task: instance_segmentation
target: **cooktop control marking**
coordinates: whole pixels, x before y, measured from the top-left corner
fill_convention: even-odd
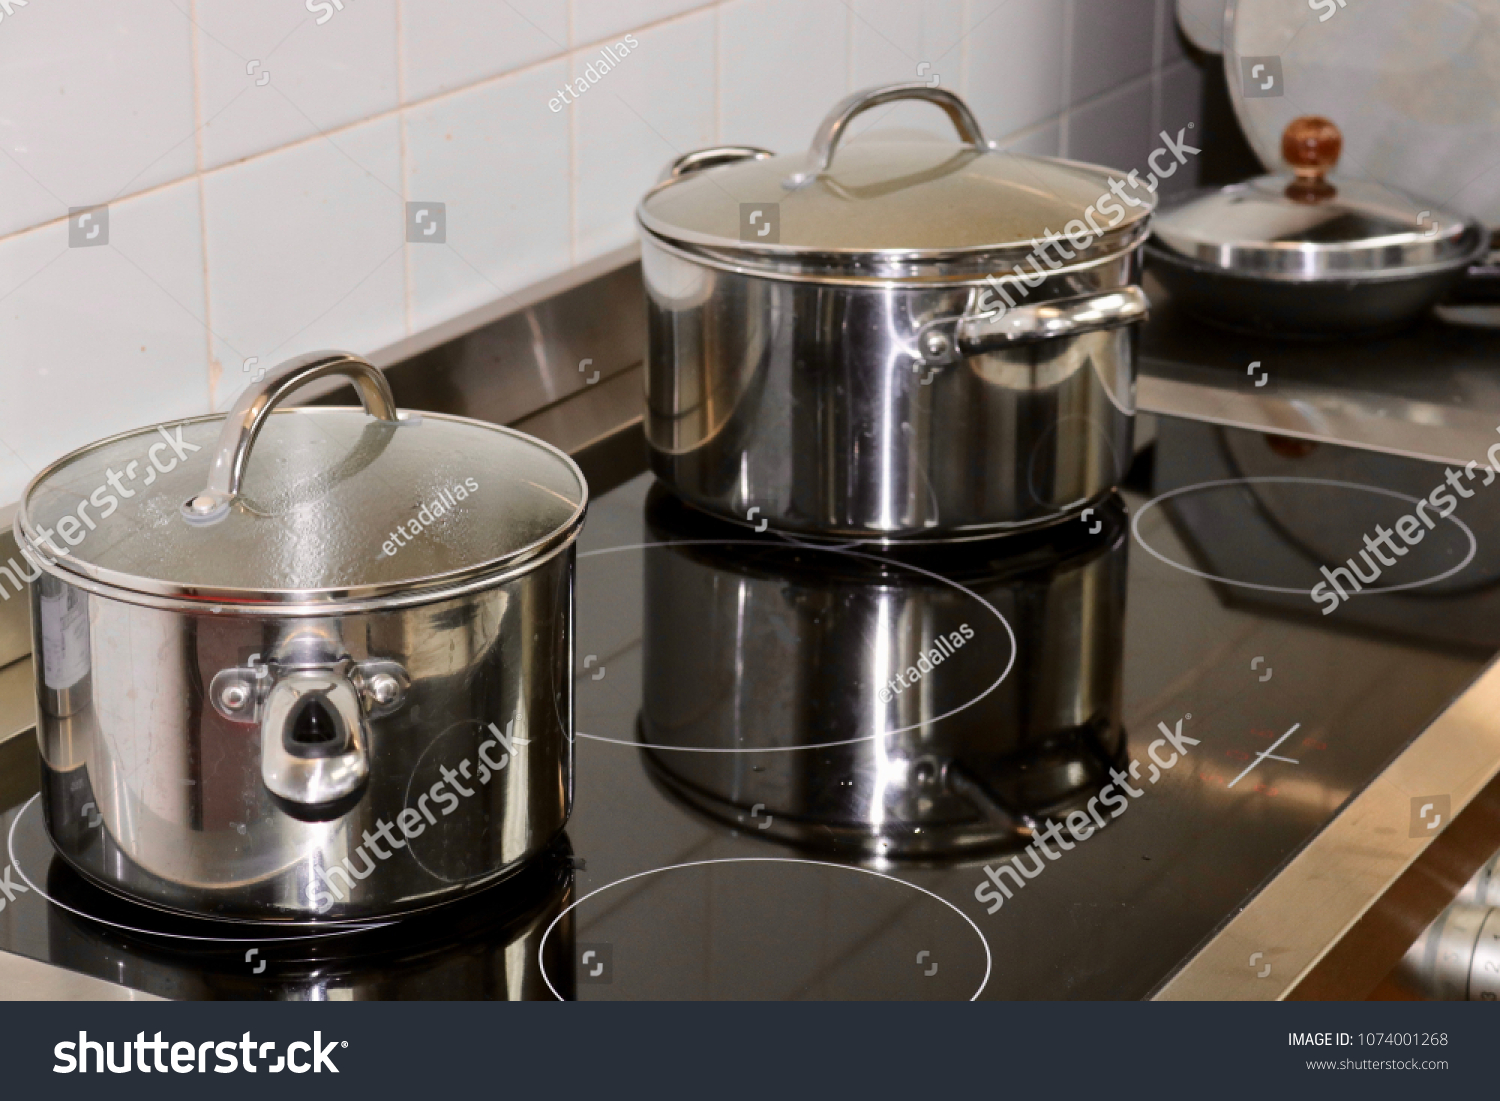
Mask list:
[[[1266,750],[1258,752],[1254,760],[1232,781],[1226,787],[1231,788],[1252,771],[1263,760],[1274,760],[1295,765],[1300,763],[1297,760],[1276,755],[1274,751],[1293,734],[1300,728],[1300,723],[1296,723],[1284,734]]]

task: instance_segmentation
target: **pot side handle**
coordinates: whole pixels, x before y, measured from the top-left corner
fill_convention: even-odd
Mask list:
[[[956,333],[957,351],[966,356],[1004,349],[1019,343],[1044,341],[1074,336],[1083,333],[1139,323],[1146,319],[1151,304],[1141,287],[1130,285],[1104,293],[1007,308],[1001,307],[983,314],[966,315],[959,320]]]
[[[226,416],[216,447],[206,488],[181,506],[182,515],[190,524],[214,524],[227,515],[233,500],[237,497],[253,444],[273,409],[300,387],[329,375],[343,375],[353,383],[367,414],[393,424],[403,423],[385,375],[367,361],[348,352],[319,351],[293,358],[267,373],[263,380],[247,388]]]
[[[747,146],[722,146],[698,150],[682,155],[669,163],[658,178],[658,185],[711,168],[744,160],[763,160],[774,156],[771,152],[762,148]]]
[[[259,724],[262,782],[281,810],[302,821],[326,821],[341,817],[362,794],[369,777],[369,724],[357,689],[343,674],[328,670],[297,670],[282,676],[268,692]]]
[[[979,149],[989,148],[978,120],[964,100],[949,90],[919,82],[911,82],[869,88],[853,93],[835,105],[819,126],[807,155],[807,168],[784,181],[784,186],[790,189],[804,186],[829,168],[836,149],[854,118],[872,108],[900,100],[926,101],[941,108],[949,117],[962,140]]]

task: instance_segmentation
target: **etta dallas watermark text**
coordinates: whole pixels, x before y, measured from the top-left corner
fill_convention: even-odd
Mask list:
[[[396,555],[398,549],[407,545],[429,526],[448,513],[457,510],[458,505],[472,493],[478,493],[479,483],[470,476],[463,483],[439,490],[436,499],[421,506],[415,518],[397,527],[382,545],[383,555],[388,557]]]

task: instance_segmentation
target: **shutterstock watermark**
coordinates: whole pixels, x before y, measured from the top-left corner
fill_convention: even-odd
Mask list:
[[[549,108],[554,113],[561,111],[563,106],[576,102],[579,97],[621,62],[639,43],[632,33],[627,35],[612,46],[603,46],[597,58],[590,60],[582,75],[565,84],[549,102]]]
[[[462,760],[456,770],[440,766],[442,777],[417,799],[415,806],[408,806],[398,813],[395,826],[383,819],[377,820],[375,830],[363,830],[363,843],[339,863],[316,870],[317,879],[308,885],[307,898],[319,914],[333,907],[335,899],[342,902],[354,888],[354,884],[369,877],[379,863],[387,860],[438,821],[431,804],[436,804],[445,818],[460,807],[460,797],[470,798],[497,774],[506,769],[514,753],[514,744],[527,744],[525,740],[513,738],[514,723],[512,719],[503,734],[493,722],[487,727],[493,736],[477,748],[478,765],[469,759]],[[489,752],[498,748],[502,751],[496,760]],[[475,785],[471,788],[463,785],[459,778]],[[398,828],[402,837],[395,836]]]
[[[1396,520],[1391,529],[1376,524],[1375,535],[1363,535],[1364,548],[1342,566],[1320,568],[1325,580],[1309,591],[1310,598],[1323,606],[1322,615],[1331,614],[1345,601],[1378,581],[1385,567],[1394,566],[1436,526],[1437,520],[1449,518],[1458,508],[1459,498],[1468,499],[1476,495],[1469,487],[1482,465],[1476,460],[1468,462],[1461,473],[1451,468],[1445,468],[1445,479],[1423,499],[1418,499],[1412,511]],[[1480,487],[1491,486],[1500,470],[1500,442],[1489,449]],[[1369,573],[1359,567],[1361,561]]]
[[[987,286],[980,291],[978,306],[981,316],[998,318],[1019,304],[1013,294],[1024,299],[1030,290],[1040,286],[1051,272],[1062,267],[1126,218],[1126,207],[1139,208],[1148,201],[1130,192],[1142,189],[1154,194],[1161,181],[1169,178],[1201,150],[1188,144],[1185,135],[1189,126],[1179,130],[1175,141],[1165,129],[1159,134],[1164,144],[1153,151],[1147,159],[1150,170],[1144,183],[1138,170],[1131,170],[1124,179],[1109,178],[1109,189],[1084,211],[1082,219],[1073,219],[1064,225],[1060,234],[1054,234],[1050,227],[1044,228],[1041,239],[1031,240],[1032,250],[1022,263],[1029,263],[1034,274],[1028,274],[1020,263],[1012,267],[1013,277],[986,276]],[[1004,301],[1005,306],[985,299],[992,292]],[[1100,225],[1099,216],[1108,219],[1107,225]],[[1049,250],[1058,254],[1055,261],[1049,254]]]
[[[159,1030],[150,1041],[143,1030],[132,1040],[119,1040],[120,1060],[115,1059],[116,1041],[90,1040],[87,1031],[79,1031],[77,1040],[61,1041],[54,1046],[54,1074],[114,1073],[164,1073],[189,1074],[249,1072],[340,1073],[331,1056],[336,1049],[349,1047],[348,1040],[323,1043],[321,1031],[314,1031],[311,1041],[294,1041],[272,1062],[277,1046],[275,1041],[257,1042],[247,1030],[239,1040],[193,1042],[164,1040]]]
[[[1099,807],[1110,808],[1109,820],[1117,819],[1129,809],[1130,801],[1142,796],[1146,789],[1132,787],[1129,780],[1140,780],[1140,761],[1131,759],[1128,774],[1115,768],[1109,769],[1112,782],[1087,802],[1087,812],[1075,810],[1067,814],[1063,824],[1074,841],[1067,840],[1059,824],[1049,819],[1033,835],[1032,841],[1022,854],[996,866],[986,865],[984,871],[987,879],[976,887],[974,894],[990,915],[998,912],[1014,895],[1013,888],[1020,889],[1043,872],[1048,865],[1107,825]],[[1188,747],[1200,744],[1199,740],[1183,735],[1183,722],[1192,718],[1190,712],[1169,729],[1164,721],[1157,724],[1163,736],[1147,746],[1149,775],[1146,782],[1155,785],[1164,773],[1188,755]],[[1158,752],[1169,746],[1173,750],[1165,759]],[[1057,852],[1047,846],[1049,841],[1058,846]]]
[[[54,538],[59,537],[70,547],[77,547],[98,524],[90,509],[99,509],[98,519],[106,519],[119,508],[120,498],[134,498],[136,490],[127,487],[127,483],[134,484],[139,468],[145,467],[144,487],[153,484],[158,474],[168,473],[191,453],[201,450],[200,446],[189,443],[182,438],[182,425],[176,425],[174,437],[165,426],[157,426],[161,438],[147,450],[147,463],[130,461],[121,473],[106,467],[105,484],[101,485],[70,514],[66,514],[57,521],[55,531],[42,525],[37,528],[42,557],[52,561],[67,555],[68,550],[55,544]],[[34,568],[29,572],[12,557],[0,569],[0,599],[9,600],[11,595],[2,581],[8,581],[17,593],[23,591],[25,582],[36,581],[41,572],[36,549],[26,547],[21,550],[22,558]]]

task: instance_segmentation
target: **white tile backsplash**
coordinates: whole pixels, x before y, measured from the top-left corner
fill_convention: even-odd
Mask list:
[[[1149,79],[1142,79],[1093,100],[1070,114],[1065,154],[1070,159],[1116,167],[1126,172],[1136,168],[1145,178],[1148,157],[1156,146],[1152,124],[1152,86]]]
[[[0,236],[67,215],[67,207],[97,204],[193,174],[196,160],[190,20],[170,3],[121,5],[117,0],[73,0],[69,3],[32,3],[6,17],[0,63],[0,205]]]
[[[965,14],[965,93],[988,137],[999,140],[1058,115],[1064,107],[1067,0],[971,0]]]
[[[963,0],[855,0],[851,5],[852,89],[859,89],[883,84],[920,81],[960,91],[962,87]],[[900,103],[875,108],[850,125],[850,140],[856,140],[860,134],[899,131],[914,137],[922,133],[951,138],[952,128],[943,114],[931,105]]]
[[[398,119],[391,115],[324,138],[318,138],[204,176],[204,222],[209,260],[209,287],[214,361],[221,373],[214,390],[215,406],[225,408],[253,374],[243,370],[244,359],[253,356],[266,365],[313,349],[336,347],[364,353],[405,336],[405,221]]]
[[[408,243],[413,330],[418,331],[560,271],[570,264],[568,160],[570,114],[550,111],[549,102],[567,77],[567,61],[558,59],[521,73],[409,109],[405,115],[407,164],[406,193],[413,202],[443,202],[447,208],[446,244]]]
[[[1172,37],[1171,0],[352,0],[306,3],[301,0],[38,0],[5,16],[0,45],[0,373],[0,505],[14,499],[32,471],[74,445],[153,420],[224,407],[253,376],[245,357],[269,364],[318,346],[371,352],[631,242],[635,203],[670,158],[718,142],[801,151],[832,104],[858,87],[930,79],[967,97],[990,138],[1019,153],[1084,156],[1138,168],[1160,126],[1182,126],[1200,111],[1203,72]],[[853,126],[850,141],[898,134],[948,136],[951,124],[928,104],[875,108]],[[68,249],[67,208],[110,202],[110,246]],[[446,242],[406,241],[407,202],[444,203]],[[637,46],[591,83],[589,61],[629,34]],[[587,90],[557,97],[580,74]]]
[[[405,103],[415,102],[566,53],[569,45],[568,4],[562,0],[400,0],[400,23]]]
[[[707,10],[640,31],[638,45],[565,111],[572,112],[578,160],[575,171],[577,260],[584,260],[629,243],[634,237],[633,211],[637,202],[669,161],[684,153],[713,144],[715,136],[714,101],[714,12]],[[572,57],[572,73],[575,81],[591,63],[599,65],[600,49],[581,50]]]
[[[302,5],[283,3],[247,3],[243,0],[195,0],[204,168],[211,168],[395,109],[398,102],[396,0],[364,0],[347,4],[325,21]]]
[[[197,182],[189,179],[110,206],[107,244],[99,247],[69,247],[67,222],[53,223],[0,241],[0,364],[4,364],[4,398],[0,402],[0,501],[15,501],[32,475],[67,451],[125,428],[209,412],[208,378],[203,368],[205,301]]]
[[[707,6],[710,0],[603,0],[571,0],[573,28],[572,45],[585,46],[616,37],[631,29],[643,27],[669,17]]]
[[[837,0],[731,0],[720,7],[719,46],[719,135],[725,143],[759,146],[780,153],[805,150],[826,111],[850,90],[848,68],[850,10]]]
[[[1075,104],[1107,91],[1151,71],[1157,35],[1157,0],[1073,0],[1069,99]]]

